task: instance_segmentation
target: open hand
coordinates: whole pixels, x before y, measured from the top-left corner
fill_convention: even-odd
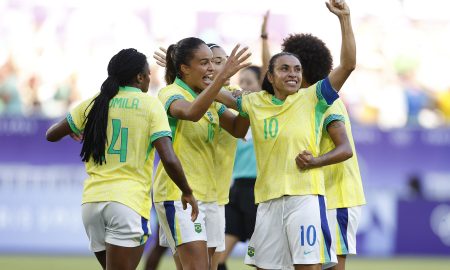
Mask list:
[[[231,77],[235,74],[241,69],[245,68],[251,65],[251,62],[244,62],[252,55],[250,54],[252,53],[248,52],[248,47],[244,47],[244,48],[239,50],[240,45],[239,44],[235,46],[227,60],[222,70],[218,75],[218,77],[221,77],[225,81]]]
[[[167,50],[165,48],[161,47],[159,47],[159,50],[161,51],[155,51],[153,55],[153,57],[156,61],[156,63],[160,66],[164,68],[166,67],[166,60]]]

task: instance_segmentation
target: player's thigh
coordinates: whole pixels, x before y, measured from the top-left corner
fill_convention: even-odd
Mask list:
[[[286,229],[293,265],[311,265],[327,263],[332,261],[336,262],[336,257],[331,255],[331,238],[326,215],[326,208],[323,196],[311,195],[306,195],[302,196],[289,196],[287,200],[288,202],[285,208],[287,212],[286,221]]]
[[[247,253],[245,259],[245,264],[258,267],[264,269],[281,269],[286,266],[286,256],[289,256],[289,250],[283,223],[283,209],[284,205],[283,198],[279,198],[265,202],[259,204],[257,213],[255,229],[248,245]]]
[[[160,240],[164,239],[171,249],[174,255],[178,247],[190,242],[201,241],[207,242],[207,234],[205,224],[205,213],[199,204],[199,214],[196,220],[193,222],[190,215],[191,211],[190,204],[185,211],[180,201],[167,201],[165,202],[159,202],[155,203],[155,207],[159,220],[161,228],[160,235]]]

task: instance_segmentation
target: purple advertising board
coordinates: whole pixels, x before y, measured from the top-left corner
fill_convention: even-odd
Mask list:
[[[399,200],[397,206],[397,225],[395,253],[413,255],[450,255],[450,202],[444,202],[428,201],[418,199],[414,200]]]

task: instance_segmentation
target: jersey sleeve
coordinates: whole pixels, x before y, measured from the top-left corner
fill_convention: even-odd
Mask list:
[[[75,134],[79,135],[83,132],[85,125],[85,121],[89,112],[89,109],[92,107],[93,103],[93,98],[84,101],[71,110],[66,116],[66,120],[67,120],[71,129]]]
[[[314,105],[315,103],[315,108],[316,116],[320,116],[319,120],[323,115],[339,96],[335,90],[332,87],[328,78],[319,81],[305,90],[305,95]]]
[[[223,104],[219,102],[215,102],[215,107],[217,111],[219,117],[223,115],[223,114],[226,110],[226,106]]]
[[[250,100],[253,95],[249,94],[250,95],[243,95],[239,96],[236,100],[236,104],[238,109],[239,115],[245,118],[249,118],[249,105],[251,102]]]
[[[170,128],[167,115],[164,108],[162,104],[156,100],[152,104],[149,116],[150,118],[150,140],[152,145],[155,140],[156,140],[162,137],[172,137],[171,129]]]
[[[170,86],[164,88],[159,92],[158,97],[162,104],[163,104],[165,112],[167,112],[168,115],[169,113],[169,109],[171,104],[176,100],[183,99],[184,101],[185,97],[182,95],[181,95],[177,89]]]
[[[323,80],[320,80],[316,85],[316,95],[320,103],[324,103],[329,106],[336,100],[340,97],[339,96],[337,92],[333,88],[330,82],[328,77]]]
[[[336,121],[340,121],[345,123],[345,119],[344,114],[341,109],[338,102],[334,102],[324,114],[324,117],[323,128],[325,132],[327,131],[327,127],[331,122]]]

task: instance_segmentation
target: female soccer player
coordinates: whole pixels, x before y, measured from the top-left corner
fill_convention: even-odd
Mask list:
[[[169,85],[161,90],[158,97],[165,107],[174,136],[174,148],[181,161],[189,182],[199,203],[200,214],[198,220],[194,223],[184,213],[178,200],[180,191],[172,183],[168,181],[167,174],[162,167],[158,165],[155,181],[154,195],[155,205],[164,233],[173,252],[177,252],[183,269],[208,269],[212,255],[221,242],[221,229],[218,223],[220,216],[218,210],[215,164],[216,154],[217,134],[219,125],[235,137],[244,137],[249,126],[241,125],[236,121],[245,121],[235,116],[222,105],[213,101],[215,97],[227,80],[239,70],[249,65],[243,62],[251,55],[246,53],[247,48],[238,51],[238,46],[235,47],[225,63],[224,68],[213,77],[214,69],[212,61],[213,55],[209,47],[201,40],[197,38],[186,38],[170,46],[167,50],[166,63],[166,81]]]
[[[237,243],[240,241],[244,242],[250,239],[254,229],[256,218],[257,206],[255,205],[254,192],[254,187],[256,179],[256,161],[251,130],[249,130],[244,140],[239,140],[234,164],[233,175],[234,183],[229,192],[229,202],[225,207],[225,218],[226,222],[225,231],[225,251],[214,255],[218,263],[217,270],[227,270],[226,261]],[[268,10],[264,15],[260,34],[262,45],[262,68],[255,66],[251,66],[240,71],[239,74],[239,86],[246,92],[257,92],[261,90],[261,84],[264,78],[262,70],[266,73],[270,56],[268,40],[267,24],[270,12]]]
[[[232,109],[234,103],[241,115],[250,119],[257,160],[258,175],[255,187],[255,201],[259,203],[255,230],[249,244],[246,260],[247,264],[255,265],[260,269],[282,269],[294,266],[297,269],[321,269],[320,265],[329,261],[331,257],[330,251],[331,239],[326,218],[324,195],[323,171],[316,167],[300,171],[296,166],[295,160],[299,152],[308,150],[316,157],[319,152],[319,142],[324,114],[329,107],[338,97],[337,93],[356,66],[356,47],[347,6],[337,4],[332,0],[326,7],[340,19],[343,36],[340,65],[329,74],[327,78],[318,82],[307,89],[299,91],[302,79],[302,68],[299,59],[290,53],[280,53],[271,58],[267,75],[267,81],[270,87],[260,92],[242,96],[235,101],[228,95],[219,95],[219,99]],[[340,151],[321,157],[317,166],[323,166],[344,160],[350,156]]]
[[[151,185],[154,150],[156,148],[163,164],[171,178],[182,191],[180,195],[185,210],[190,203],[191,213],[186,213],[194,222],[198,214],[197,203],[188,184],[181,165],[172,148],[170,127],[164,109],[157,99],[145,94],[148,90],[150,79],[150,71],[145,55],[133,49],[124,49],[112,57],[108,65],[108,78],[103,82],[100,92],[94,97],[83,102],[69,113],[66,118],[49,128],[46,135],[47,140],[55,142],[70,134],[82,135],[83,144],[80,156],[85,163],[88,176],[84,185],[82,204],[82,218],[90,243],[90,248],[95,254],[103,269],[135,269],[139,263],[149,232],[148,222],[152,200],[149,195]]]
[[[341,163],[323,167],[327,202],[327,216],[332,237],[332,249],[336,249],[338,264],[331,270],[345,270],[346,255],[356,254],[356,235],[361,213],[361,207],[365,204],[365,200],[355,147],[352,135],[350,119],[344,104],[339,98],[327,111],[324,116],[323,133],[320,144],[320,156],[329,151],[340,143],[339,138],[344,135],[348,137],[346,147],[353,151],[353,157]],[[309,34],[296,34],[290,36],[283,41],[282,50],[293,53],[298,55],[302,64],[303,70],[302,88],[306,88],[327,76],[332,68],[332,57],[330,52],[323,41],[316,37]],[[307,164],[298,164],[303,167]]]

